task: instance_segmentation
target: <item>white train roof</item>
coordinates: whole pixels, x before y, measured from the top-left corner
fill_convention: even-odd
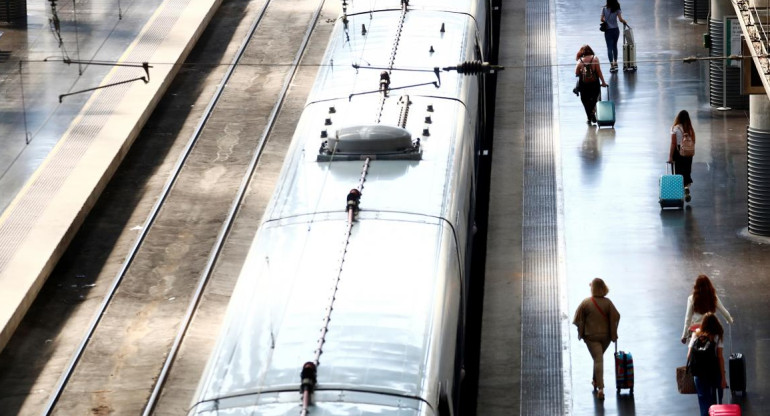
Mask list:
[[[442,304],[432,303],[443,300],[448,289],[442,280],[446,259],[424,257],[424,252],[441,252],[438,244],[452,232],[437,221],[429,223],[420,217],[417,222],[406,222],[403,216],[377,221],[360,221],[354,228],[344,264],[340,272],[340,261],[344,247],[345,221],[324,220],[309,224],[304,220],[273,222],[263,228],[247,259],[231,301],[236,307],[228,311],[227,331],[217,349],[203,400],[210,400],[224,397],[298,389],[301,364],[313,360],[334,285],[339,273],[339,285],[332,318],[318,369],[319,389],[358,389],[418,398],[425,382],[436,375],[430,373],[429,353],[431,340],[440,339],[434,319],[445,314]],[[369,255],[373,248],[379,248],[380,256]]]

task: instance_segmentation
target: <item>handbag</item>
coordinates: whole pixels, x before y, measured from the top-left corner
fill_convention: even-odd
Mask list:
[[[604,32],[608,29],[608,25],[606,21],[606,20],[602,21],[601,21],[599,30],[602,32]],[[608,18],[607,14],[606,7],[603,7],[602,12],[604,18],[606,19]]]
[[[687,366],[681,366],[676,368],[676,375],[677,387],[680,394],[696,394],[694,379],[692,374],[688,371]]]

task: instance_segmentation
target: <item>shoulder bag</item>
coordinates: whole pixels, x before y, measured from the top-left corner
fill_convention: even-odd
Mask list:
[[[695,394],[696,390],[693,375],[688,370],[686,364],[685,366],[676,367],[676,375],[677,387],[680,394]]]
[[[604,32],[608,29],[608,25],[606,21],[601,21],[599,30],[602,32]],[[602,12],[606,20],[606,7],[605,9],[604,7]]]

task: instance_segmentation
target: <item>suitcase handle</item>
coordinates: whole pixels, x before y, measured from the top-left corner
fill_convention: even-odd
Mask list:
[[[675,168],[673,163],[671,162],[666,162],[666,174],[669,174],[669,168],[670,166],[670,171],[672,175],[675,174]]]
[[[602,86],[602,87],[607,89],[607,101],[610,101],[610,94],[609,83],[608,85]],[[600,102],[601,100],[601,93],[600,95]]]

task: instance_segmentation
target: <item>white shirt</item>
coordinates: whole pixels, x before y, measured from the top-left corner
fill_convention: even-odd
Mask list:
[[[703,314],[694,311],[693,300],[693,295],[688,296],[686,313],[684,322],[684,326],[681,338],[686,338],[688,334],[690,325],[701,323]],[[729,323],[733,324],[733,319],[729,312],[725,309],[717,295],[716,302],[716,308],[725,318]]]

